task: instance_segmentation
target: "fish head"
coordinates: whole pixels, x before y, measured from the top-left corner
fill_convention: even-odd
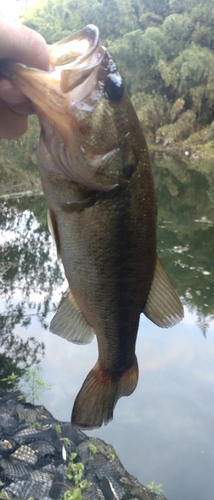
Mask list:
[[[23,93],[32,101],[41,126],[41,139],[38,151],[38,159],[42,167],[69,180],[76,182],[90,189],[109,191],[118,185],[125,184],[129,181],[136,163],[135,147],[133,145],[135,114],[129,99],[125,93],[122,79],[113,60],[106,49],[101,45],[98,28],[93,25],[89,25],[76,33],[54,44],[49,47],[51,69],[47,72],[10,62],[5,65],[5,74],[10,77]]]

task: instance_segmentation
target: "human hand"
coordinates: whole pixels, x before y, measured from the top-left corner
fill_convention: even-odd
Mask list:
[[[34,31],[22,25],[18,22],[12,21],[0,14],[0,59],[7,58],[26,65],[44,70],[49,70],[49,57],[45,41],[41,35]],[[12,82],[5,78],[0,78],[0,138],[12,139],[16,139],[26,132],[28,125],[28,114],[32,114],[33,110],[30,100],[22,94]]]

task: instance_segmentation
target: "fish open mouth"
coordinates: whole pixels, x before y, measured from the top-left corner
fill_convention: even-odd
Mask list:
[[[123,170],[123,160],[121,152],[121,146],[130,132],[121,130],[119,139],[115,131],[113,114],[114,105],[123,97],[123,89],[122,80],[113,61],[107,51],[101,44],[98,27],[88,24],[85,28],[48,47],[50,58],[50,71],[44,71],[34,68],[27,67],[19,63],[8,60],[0,64],[0,72],[9,79],[32,101],[35,112],[39,119],[42,133],[37,155],[39,164],[48,170],[62,176],[68,180],[80,183],[89,189],[109,191],[119,184],[127,184],[127,177]],[[111,109],[106,107],[108,98],[113,103]],[[108,141],[104,132],[108,127]],[[50,155],[45,155],[44,146]]]
[[[51,63],[55,69],[56,74],[60,71],[60,85],[62,92],[66,92],[70,91],[80,84],[96,70],[101,64],[104,54],[104,49],[101,45],[99,38],[99,31],[97,27],[93,25],[89,25],[84,28],[73,35],[69,36],[63,40],[54,44],[49,48],[50,60]]]
[[[102,46],[99,37],[99,31],[97,27],[93,25],[89,25],[76,33],[67,37],[64,39],[49,46],[50,62],[52,68],[49,72],[27,67],[19,63],[13,62],[8,60],[1,62],[1,73],[13,81],[28,98],[33,102],[36,107],[36,113],[40,109],[50,117],[50,105],[54,106],[54,111],[58,113],[64,113],[67,105],[66,93],[69,97],[70,106],[74,106],[92,92],[96,85],[97,72],[102,62],[106,50]]]

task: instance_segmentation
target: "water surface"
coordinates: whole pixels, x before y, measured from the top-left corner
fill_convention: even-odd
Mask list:
[[[214,181],[212,172],[204,166],[201,172],[191,163],[156,155],[153,159],[158,208],[158,251],[165,269],[169,275],[185,306],[185,318],[180,324],[169,330],[158,328],[142,315],[137,339],[137,354],[139,365],[139,381],[136,391],[128,398],[120,399],[115,409],[114,420],[107,426],[89,433],[102,438],[114,446],[124,466],[146,486],[148,480],[163,484],[164,493],[168,500],[212,500],[214,488],[213,466],[214,454],[214,272],[213,256],[214,228]],[[0,224],[1,228],[1,331],[0,352],[2,356],[0,373],[5,362],[4,376],[13,364],[23,357],[29,365],[33,359],[40,359],[45,343],[45,355],[41,362],[45,384],[51,384],[52,388],[41,396],[37,403],[43,404],[60,420],[70,420],[71,409],[75,398],[85,377],[97,359],[96,340],[86,346],[73,345],[48,331],[48,326],[63,292],[67,287],[62,268],[56,258],[56,252],[47,229],[45,203],[42,196],[1,202]]]

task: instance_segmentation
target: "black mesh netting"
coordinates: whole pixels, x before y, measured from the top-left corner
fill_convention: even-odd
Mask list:
[[[80,487],[83,500],[139,500],[145,500],[164,499],[165,497],[152,493],[143,486],[124,469],[112,447],[99,439],[87,437],[83,432],[73,429],[70,423],[59,422],[42,406],[34,406],[20,400],[21,393],[0,391],[0,498],[8,498],[22,500],[60,500],[66,497],[67,489],[71,494]],[[78,477],[79,465],[82,472]]]

